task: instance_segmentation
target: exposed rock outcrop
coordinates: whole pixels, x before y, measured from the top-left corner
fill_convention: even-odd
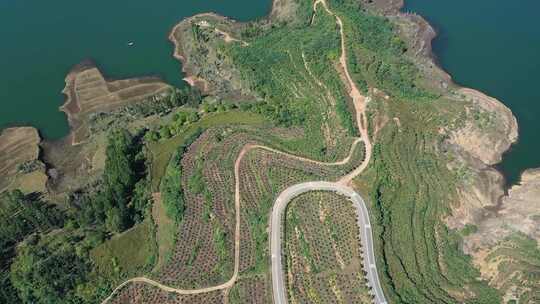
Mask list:
[[[466,253],[472,256],[474,265],[480,270],[481,277],[503,293],[505,301],[520,299],[523,295],[527,299],[525,303],[537,303],[529,296],[535,293],[540,285],[540,277],[533,275],[540,270],[540,224],[540,169],[525,171],[522,175],[520,184],[512,187],[507,195],[502,198],[501,202],[493,212],[481,220],[476,222],[476,231],[464,238],[463,248]]]
[[[478,224],[478,232],[466,237],[464,245],[466,252],[473,254],[480,249],[490,247],[514,233],[519,232],[539,242],[540,242],[540,169],[526,170],[522,175],[520,184],[514,186],[509,190],[508,195],[503,197],[500,205],[494,212],[495,214],[485,219]]]
[[[523,173],[521,184],[513,187],[505,195],[504,178],[493,166],[501,161],[502,155],[518,140],[518,124],[511,111],[501,102],[478,91],[461,87],[453,83],[451,76],[439,67],[432,52],[432,41],[437,34],[433,27],[422,17],[413,13],[406,13],[399,11],[403,6],[403,0],[361,0],[370,8],[376,10],[394,20],[408,45],[408,55],[414,60],[421,71],[434,81],[435,87],[444,94],[464,104],[464,112],[461,119],[441,132],[448,136],[443,147],[449,154],[449,168],[457,174],[457,200],[453,206],[451,216],[445,220],[450,228],[460,229],[466,227],[475,227],[472,232],[464,237],[463,250],[473,258],[473,263],[480,271],[481,277],[503,294],[505,302],[519,299],[521,295],[530,294],[540,282],[532,277],[527,272],[534,273],[539,266],[532,256],[538,254],[538,249],[531,248],[529,241],[539,240],[540,214],[540,170],[530,170]]]
[[[459,228],[471,223],[476,223],[489,215],[489,208],[494,208],[500,203],[504,195],[504,179],[501,173],[491,166],[499,162],[502,156],[518,138],[518,127],[517,122],[511,111],[499,101],[475,90],[463,88],[457,91],[467,103],[464,123],[449,132],[449,143],[455,151],[458,158],[457,163],[465,169],[464,177],[458,184],[459,203],[448,220],[449,226],[453,228]]]
[[[457,91],[467,100],[471,102],[478,112],[473,114],[473,119],[469,120],[463,127],[452,134],[451,141],[460,146],[471,155],[480,160],[487,165],[493,165],[500,162],[502,154],[509,149],[512,144],[517,141],[518,135],[518,127],[516,119],[508,108],[499,101],[480,92],[472,89],[462,88]]]

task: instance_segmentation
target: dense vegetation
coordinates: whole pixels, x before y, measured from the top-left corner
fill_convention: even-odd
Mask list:
[[[357,132],[348,95],[338,74],[335,64],[340,52],[340,38],[333,18],[325,13],[318,13],[313,23],[292,28],[285,26],[277,27],[261,32],[258,36],[251,39],[249,46],[230,45],[225,51],[240,71],[242,78],[256,94],[262,98],[263,102],[257,104],[251,109],[286,127],[301,126],[306,130],[304,143],[309,142],[310,151],[305,151],[313,158],[334,160],[338,158],[334,150],[351,136],[355,136]]]
[[[469,257],[464,255],[460,247],[460,237],[457,232],[449,231],[442,219],[450,213],[449,204],[456,193],[453,175],[448,171],[436,145],[439,139],[437,120],[433,114],[435,109],[408,103],[397,103],[391,113],[400,117],[402,122],[400,128],[394,125],[386,127],[376,142],[370,173],[371,178],[368,182],[373,203],[372,213],[377,225],[378,262],[389,300],[396,303],[499,303],[500,298],[496,291],[488,287],[486,283],[478,280],[479,273],[472,265]],[[468,296],[460,295],[459,291],[465,287],[472,292]]]
[[[74,215],[79,226],[104,225],[107,231],[114,232],[120,232],[132,226],[134,222],[139,221],[143,217],[147,207],[148,197],[146,190],[146,182],[143,178],[145,174],[144,161],[141,151],[140,137],[134,137],[125,130],[115,130],[109,136],[106,153],[107,157],[102,185],[97,188],[95,193],[82,192],[73,194],[70,202],[76,211]],[[129,203],[133,200],[133,204]]]
[[[90,119],[93,131],[106,131],[113,121],[110,120],[117,120],[116,126],[123,127],[117,122],[124,122],[128,120],[136,118],[138,119],[154,115],[164,116],[179,107],[183,106],[197,108],[201,103],[204,97],[199,89],[195,87],[184,87],[180,89],[176,88],[172,88],[170,92],[162,96],[153,96],[145,100],[125,106],[111,113],[100,112],[91,115]]]
[[[0,219],[3,224],[0,230],[0,243],[2,250],[1,264],[2,268],[0,303],[94,303],[109,291],[109,283],[120,278],[117,273],[109,273],[96,268],[95,262],[108,263],[112,257],[103,249],[99,250],[104,258],[94,254],[99,259],[91,258],[91,251],[98,247],[112,235],[122,232],[145,219],[149,210],[149,183],[146,178],[145,159],[142,149],[141,135],[132,136],[127,130],[112,130],[108,137],[105,167],[102,179],[97,183],[73,192],[69,197],[69,204],[61,211],[49,202],[42,201],[39,194],[24,195],[19,190],[0,195]],[[147,232],[143,235],[137,234],[139,249],[146,244],[145,240],[150,237]],[[121,233],[116,239],[121,240],[129,240]],[[128,265],[135,270],[139,265]]]
[[[396,33],[396,27],[387,19],[364,10],[354,0],[328,0],[330,8],[340,16],[345,25],[349,68],[355,81],[367,93],[371,87],[389,95],[387,100],[374,95],[370,105],[370,135],[375,136],[375,118],[390,121],[377,133],[371,165],[365,175],[357,182],[370,197],[375,236],[377,261],[386,294],[390,303],[497,303],[502,301],[501,294],[479,278],[479,273],[461,249],[461,234],[447,228],[443,218],[449,215],[452,200],[456,199],[455,172],[450,171],[439,145],[443,139],[439,131],[456,114],[454,105],[439,99],[439,94],[423,86],[426,79],[407,55],[407,46]],[[165,277],[190,287],[214,283],[207,275],[213,272],[220,260],[216,251],[216,234],[207,216],[208,210],[221,222],[226,222],[232,208],[231,181],[230,169],[240,145],[253,140],[318,159],[336,159],[340,153],[334,147],[345,147],[340,140],[356,133],[345,90],[334,66],[340,53],[338,34],[334,19],[319,8],[313,17],[311,9],[314,1],[296,0],[294,20],[269,25],[261,23],[248,25],[241,34],[248,43],[219,44],[220,51],[232,61],[250,90],[262,101],[248,108],[285,127],[302,127],[301,140],[290,134],[273,135],[260,130],[235,137],[229,133],[218,140],[200,143],[208,153],[197,150],[188,156],[183,174],[186,214],[190,214],[189,221],[180,232],[182,248],[178,248],[174,265]],[[332,176],[319,167],[290,162],[270,153],[258,151],[248,154],[241,168],[241,223],[248,228],[241,231],[240,268],[239,280],[230,293],[229,302],[240,303],[246,298],[256,303],[264,303],[268,298],[268,251],[267,216],[277,192],[288,185],[301,181]],[[291,250],[302,263],[299,272],[309,268],[309,276],[320,274],[315,252],[320,249],[310,244],[304,229]],[[213,42],[195,25],[193,33],[200,52],[210,49],[202,45]],[[527,254],[520,265],[504,264],[509,270],[530,265],[533,259]],[[212,193],[213,205],[209,207],[205,190],[218,192],[221,196]],[[293,217],[291,225],[301,226],[300,219]],[[313,292],[308,285],[303,296],[312,296]],[[323,229],[325,225],[310,225],[311,229]],[[212,151],[220,151],[219,156],[209,157]],[[328,137],[334,137],[337,143],[329,144]],[[468,227],[463,233],[469,233],[475,229]],[[531,244],[519,244],[531,250]],[[275,140],[281,136],[289,140]],[[227,188],[221,192],[215,188]],[[201,153],[204,164],[200,164]],[[325,128],[332,131],[325,134]]]
[[[391,303],[459,303],[489,303],[500,301],[499,294],[477,278],[478,274],[459,247],[460,235],[447,229],[442,219],[448,214],[454,187],[454,176],[446,167],[437,145],[441,139],[437,131],[440,126],[439,108],[423,101],[436,100],[438,95],[422,87],[422,75],[406,56],[406,46],[396,34],[392,24],[383,18],[361,10],[351,1],[330,1],[331,8],[343,19],[348,43],[350,68],[355,79],[366,92],[369,87],[378,87],[396,101],[391,108],[379,108],[389,117],[400,117],[402,126],[391,125],[379,133],[366,184],[373,203],[378,260],[385,290]],[[302,126],[304,146],[290,136],[286,142],[261,130],[250,134],[266,144],[320,159],[336,159],[339,154],[328,142],[324,129],[327,125],[337,141],[356,133],[348,126],[353,125],[345,90],[334,65],[340,53],[339,38],[334,19],[319,8],[311,24],[312,1],[300,1],[301,19],[291,25],[286,23],[263,29],[253,26],[242,36],[249,40],[249,45],[233,44],[220,46],[239,70],[243,79],[263,101],[249,108],[284,126]],[[301,181],[331,177],[324,170],[303,164],[293,164],[258,150],[258,154],[248,155],[241,170],[242,220],[250,230],[242,232],[240,282],[231,293],[230,302],[241,302],[243,297],[256,295],[257,302],[264,302],[267,285],[267,216],[275,194],[288,185]],[[216,239],[204,214],[208,214],[205,188],[227,187],[222,180],[214,185],[207,183],[195,153],[186,162],[189,166],[184,191],[194,197],[186,199],[185,204],[192,217],[185,227],[186,231],[197,231],[195,235],[180,230],[183,248],[178,249],[174,268],[185,276],[175,279],[188,286],[213,281],[208,275],[208,264],[215,265],[219,258],[213,245],[193,238]],[[230,169],[237,150],[231,149],[225,161],[216,165],[212,158],[204,158],[204,166],[223,179],[226,163]],[[223,151],[221,146],[231,145],[230,140],[236,139],[237,148],[248,139],[230,135],[214,145],[204,145],[205,149]],[[211,212],[223,222],[223,196],[214,196]],[[472,292],[464,296],[460,292],[464,286]],[[375,106],[384,104],[384,100],[374,100]],[[343,149],[344,145],[339,143],[334,146]],[[441,115],[453,115],[450,110]]]
[[[11,268],[11,281],[13,285],[17,290],[21,300],[26,303],[40,303],[77,302],[78,296],[75,295],[75,288],[85,281],[90,265],[83,255],[77,252],[77,248],[69,245],[76,242],[77,235],[65,234],[60,235],[42,236],[36,236],[31,238],[20,248]]]
[[[0,227],[0,247],[2,251],[2,256],[8,255],[8,251],[20,241],[30,234],[37,231],[42,232],[46,232],[62,225],[63,217],[60,211],[53,207],[48,205],[35,195],[25,195],[21,192],[17,190],[16,191],[4,193],[0,196],[0,221],[2,224]]]
[[[1,274],[0,283],[0,302],[7,303],[14,303],[18,301],[18,295],[10,279],[10,274],[9,270],[16,253],[16,247],[18,243],[33,233],[37,232],[46,233],[63,225],[63,216],[59,210],[53,207],[48,205],[35,195],[25,195],[19,191],[12,192],[4,193],[0,195],[0,221],[2,224],[0,227],[0,248],[1,252],[0,259]]]
[[[114,130],[109,134],[103,178],[72,193],[65,211],[60,211],[35,196],[14,192],[0,196],[0,235],[2,276],[0,282],[0,303],[95,303],[107,296],[111,286],[127,276],[150,272],[155,260],[155,227],[149,216],[151,193],[160,191],[166,216],[173,220],[176,246],[166,253],[168,265],[151,274],[165,284],[185,288],[214,286],[230,278],[233,264],[234,208],[234,162],[244,144],[256,142],[315,159],[335,160],[347,155],[352,137],[357,134],[349,100],[336,66],[341,49],[335,20],[320,7],[312,16],[312,0],[297,0],[295,20],[264,27],[256,23],[247,26],[242,35],[250,44],[219,44],[221,53],[232,60],[250,89],[260,98],[259,102],[236,104],[203,100],[199,91],[187,89],[177,90],[159,103],[145,102],[127,108],[127,112],[137,117],[171,114],[154,129],[133,135],[125,130]],[[447,228],[443,220],[449,214],[451,201],[455,198],[455,175],[448,168],[439,148],[444,115],[452,115],[452,105],[434,101],[439,95],[422,87],[422,75],[406,55],[407,47],[388,20],[363,10],[353,0],[328,0],[330,7],[344,20],[349,66],[355,80],[364,91],[376,87],[390,95],[390,101],[375,96],[370,104],[371,136],[376,112],[399,119],[400,124],[388,123],[377,135],[370,167],[358,184],[369,194],[378,265],[386,296],[391,303],[496,303],[502,301],[499,292],[478,279],[479,275],[460,248],[461,237],[476,228],[468,227],[460,234]],[[293,204],[287,214],[287,259],[292,296],[311,302],[334,298],[336,288],[347,291],[350,301],[363,302],[365,293],[357,259],[359,248],[344,245],[355,243],[354,222],[348,208],[332,205],[336,200],[317,192],[298,200],[326,200],[313,208]],[[228,295],[230,303],[264,303],[271,299],[268,262],[268,215],[277,194],[292,184],[312,180],[331,180],[348,172],[365,158],[360,144],[348,165],[330,167],[298,161],[266,151],[253,151],[247,154],[240,168],[241,194],[241,239],[239,280]],[[529,267],[530,282],[537,283],[537,247],[527,240],[515,236],[492,254],[512,257],[502,265],[508,272]],[[224,301],[221,292],[193,297],[170,297],[160,290],[133,284],[124,289],[117,300],[174,298],[189,301]],[[192,33],[202,53],[202,45],[212,43],[200,28],[194,25]],[[280,126],[288,128],[262,128],[261,115]],[[518,246],[528,250],[519,256],[511,249]],[[177,106],[193,106],[171,113]],[[262,114],[252,115],[234,109]],[[149,144],[145,154],[144,139]]]
[[[201,133],[202,129],[198,129],[179,146],[170,161],[165,173],[161,186],[162,203],[164,204],[167,216],[168,216],[176,222],[179,223],[182,219],[185,208],[183,189],[180,181],[182,180],[182,171],[181,160],[186,150]]]
[[[344,22],[348,52],[348,65],[354,79],[366,93],[368,87],[375,87],[381,89],[393,97],[417,101],[427,101],[436,99],[438,95],[427,90],[420,85],[422,76],[413,62],[405,56],[407,45],[396,33],[395,26],[387,19],[365,11],[357,1],[345,0],[330,0],[329,2],[334,10],[338,13]]]

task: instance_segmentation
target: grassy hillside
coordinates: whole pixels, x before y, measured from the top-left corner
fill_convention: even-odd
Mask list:
[[[393,122],[386,126],[380,133],[375,146],[373,161],[367,177],[362,180],[370,194],[372,205],[371,211],[377,225],[378,263],[382,270],[383,280],[389,298],[396,303],[500,303],[499,295],[484,282],[477,280],[479,272],[473,268],[470,259],[462,253],[458,233],[448,230],[443,220],[449,214],[451,206],[456,194],[455,175],[446,168],[444,155],[440,152],[437,144],[441,139],[438,133],[438,122],[433,111],[440,105],[428,106],[406,102],[392,102],[387,114],[400,118],[400,126]]]
[[[266,31],[250,40],[248,47],[238,44],[228,45],[224,53],[229,56],[252,91],[263,98],[264,102],[259,110],[267,117],[285,126],[302,126],[306,133],[302,141],[310,144],[304,149],[308,156],[319,159],[335,160],[343,157],[343,147],[349,137],[357,135],[356,125],[351,110],[346,89],[338,75],[336,62],[340,52],[340,37],[333,17],[321,11],[311,24],[292,28],[285,26]]]
[[[370,198],[370,207],[374,222],[377,260],[385,291],[391,303],[495,303],[501,301],[500,294],[479,278],[479,273],[461,250],[459,233],[447,229],[444,219],[449,214],[456,197],[456,174],[445,166],[450,156],[440,149],[445,136],[439,132],[442,127],[459,123],[464,104],[445,95],[445,91],[434,91],[426,78],[408,57],[406,43],[397,35],[394,25],[385,18],[361,9],[355,1],[334,0],[328,2],[330,8],[342,18],[347,42],[349,68],[355,81],[370,98],[369,111],[370,132],[375,143],[374,154],[367,173],[356,181],[363,193]],[[193,35],[209,39],[197,39],[199,50],[210,49],[233,65],[247,87],[260,101],[249,109],[265,116],[279,126],[288,127],[290,131],[282,134],[262,129],[252,129],[246,133],[225,132],[225,139],[212,139],[216,131],[205,137],[183,162],[183,170],[190,177],[200,171],[202,186],[186,197],[186,216],[191,213],[178,236],[187,247],[177,252],[176,273],[188,273],[190,284],[183,277],[181,286],[208,286],[215,278],[208,277],[207,264],[214,265],[212,273],[223,266],[216,246],[215,225],[223,229],[230,250],[232,234],[232,195],[231,172],[234,159],[242,144],[255,140],[284,150],[316,159],[335,160],[344,156],[352,136],[357,135],[346,88],[340,76],[337,62],[340,52],[339,32],[334,19],[320,7],[312,14],[312,1],[298,0],[294,16],[271,26],[262,22],[248,25],[242,35],[243,43],[210,39],[213,30],[193,23]],[[239,283],[230,291],[230,302],[241,303],[250,295],[258,303],[267,303],[269,294],[266,218],[276,194],[285,187],[297,182],[334,176],[325,169],[299,164],[289,164],[268,152],[259,151],[248,155],[242,170],[242,225],[240,274]],[[184,231],[201,231],[195,238]],[[223,180],[230,180],[221,186],[215,181]],[[202,243],[195,240],[201,238],[209,240]],[[190,189],[187,179],[183,188]],[[233,151],[226,154],[211,151]],[[193,259],[189,259],[189,252],[194,252]],[[219,187],[229,189],[223,194]],[[205,222],[205,213],[211,219]]]

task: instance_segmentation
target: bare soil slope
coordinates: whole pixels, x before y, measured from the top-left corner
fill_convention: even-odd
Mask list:
[[[72,144],[78,144],[84,141],[87,136],[89,136],[87,127],[88,121],[92,114],[103,112],[109,112],[115,109],[133,102],[141,100],[165,92],[171,87],[159,79],[155,78],[138,78],[110,81],[106,79],[96,66],[91,63],[83,63],[73,68],[66,78],[66,85],[63,92],[66,96],[66,101],[60,109],[67,114],[70,125],[72,129]]]
[[[31,127],[19,127],[5,129],[0,136],[0,192],[5,190],[18,188],[27,192],[40,191],[44,191],[47,178],[45,174],[45,166],[39,159],[39,144],[41,140],[37,130]],[[25,168],[22,168],[23,164]]]

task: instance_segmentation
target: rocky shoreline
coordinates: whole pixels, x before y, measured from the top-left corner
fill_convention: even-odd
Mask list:
[[[449,170],[465,170],[465,178],[458,181],[457,188],[458,196],[452,207],[452,215],[445,220],[450,228],[460,230],[470,226],[477,227],[477,231],[465,236],[463,242],[463,250],[472,257],[475,265],[480,271],[483,278],[489,280],[498,273],[487,266],[491,264],[487,259],[487,254],[506,238],[518,232],[539,241],[540,213],[540,175],[537,170],[528,170],[523,173],[521,184],[513,187],[507,192],[504,176],[494,166],[501,162],[503,155],[517,142],[519,134],[517,121],[510,109],[500,101],[477,90],[463,87],[453,82],[452,77],[438,63],[431,45],[438,33],[421,15],[401,12],[404,5],[404,0],[392,0],[364,1],[369,8],[377,11],[395,22],[401,34],[405,37],[409,47],[408,54],[424,73],[437,84],[438,88],[447,92],[465,105],[467,119],[460,125],[444,131],[450,135],[444,145],[455,159],[449,162]],[[287,17],[280,16],[280,10],[286,1],[274,0],[269,18],[278,19]],[[189,80],[202,79],[193,68],[183,69]],[[176,50],[182,49],[182,42],[171,33],[170,38],[175,45]],[[189,56],[175,52],[184,66],[189,65]],[[515,226],[506,224],[515,221]],[[182,22],[177,25],[176,30],[181,26]]]
[[[519,135],[517,121],[511,110],[500,101],[476,90],[462,87],[452,81],[452,77],[439,65],[432,51],[432,42],[437,34],[431,25],[421,16],[414,14],[406,14],[400,12],[404,4],[403,0],[397,0],[402,3],[394,8],[393,13],[400,18],[404,18],[417,25],[418,31],[414,36],[418,39],[414,44],[417,49],[414,56],[424,62],[426,69],[438,70],[437,74],[441,77],[441,82],[445,82],[452,87],[467,101],[479,107],[490,115],[485,118],[481,116],[481,120],[488,121],[493,132],[489,132],[474,126],[474,122],[468,122],[461,128],[453,132],[448,145],[468,168],[468,177],[461,181],[458,191],[459,200],[447,221],[449,227],[459,229],[474,227],[474,232],[464,236],[462,247],[463,251],[472,257],[473,263],[480,272],[482,279],[487,280],[492,286],[501,290],[506,301],[519,299],[521,293],[527,290],[511,281],[519,273],[506,273],[498,266],[507,263],[513,264],[522,262],[511,255],[498,255],[498,250],[507,246],[517,246],[511,241],[522,236],[533,240],[540,245],[540,169],[529,169],[522,173],[520,183],[512,186],[508,189],[502,172],[498,171],[494,166],[502,161],[502,157],[518,140]],[[515,247],[516,253],[526,249]]]
[[[501,187],[501,177],[492,172],[492,166],[501,161],[502,155],[518,140],[517,123],[510,110],[499,101],[473,89],[463,88],[452,82],[451,76],[438,65],[432,52],[432,42],[437,33],[424,18],[415,14],[401,13],[404,0],[385,0],[372,2],[366,5],[393,19],[398,19],[413,25],[414,33],[407,33],[412,50],[411,55],[427,70],[446,86],[453,87],[466,99],[487,111],[495,113],[503,118],[500,133],[488,138],[473,127],[468,126],[455,132],[450,141],[470,156],[480,161],[483,165],[474,163],[470,166],[483,172],[490,171],[490,177],[480,184],[491,184],[480,191],[502,193],[496,202],[501,201],[505,190],[494,190]],[[107,80],[92,61],[85,61],[75,66],[66,77],[66,85],[63,91],[66,99],[60,110],[65,112],[70,126],[69,139],[73,146],[82,143],[88,135],[88,131],[84,126],[90,113],[110,111],[116,107],[134,100],[157,94],[169,88],[167,84],[156,78],[139,78],[124,80]],[[173,56],[182,63],[182,70],[186,75],[185,79],[191,86],[195,86],[209,94],[215,91],[212,82],[200,77],[193,69],[193,65],[187,60],[179,31],[183,24],[207,17],[229,26],[236,21],[211,13],[204,13],[183,20],[173,27],[168,38],[174,45]],[[267,18],[280,18],[280,10],[286,1],[274,0],[270,14]],[[497,204],[486,200],[494,200],[488,193],[481,198],[479,204],[470,204],[484,207]],[[229,75],[229,79],[235,80],[238,75]],[[241,84],[232,89],[241,90]],[[464,197],[469,191],[464,189]]]
[[[102,136],[93,132],[91,127],[93,117],[102,113],[111,113],[132,103],[142,101],[148,98],[168,94],[171,87],[160,79],[155,77],[143,77],[117,80],[107,79],[92,61],[88,60],[74,66],[66,76],[65,80],[66,85],[62,92],[65,96],[65,103],[58,109],[65,113],[70,127],[68,135],[56,141],[42,140],[37,129],[30,127],[15,127],[2,130],[0,137],[0,174],[0,191],[11,190],[15,187],[20,188],[26,193],[35,192],[50,194],[51,185],[56,185],[61,180],[65,181],[68,188],[72,181],[93,171],[92,158],[95,153],[105,153],[100,146]],[[30,172],[21,172],[18,168],[30,163],[37,169]]]
[[[505,239],[515,233],[520,233],[540,242],[540,169],[531,169],[523,172],[521,183],[505,190],[504,176],[493,167],[501,161],[504,154],[518,139],[518,124],[510,109],[498,100],[476,90],[462,87],[452,81],[452,77],[438,64],[432,49],[432,42],[438,33],[422,16],[401,12],[404,0],[365,1],[366,5],[395,21],[402,36],[406,37],[409,47],[408,54],[424,73],[431,76],[438,88],[449,92],[453,97],[466,105],[466,118],[460,126],[443,131],[449,135],[444,145],[454,158],[448,165],[450,170],[464,169],[466,177],[457,182],[458,201],[454,202],[452,213],[446,220],[449,227],[458,230],[473,225],[478,229],[463,238],[463,250],[472,257],[483,278],[490,280],[498,275],[487,256]],[[71,146],[78,146],[91,136],[87,123],[92,114],[111,111],[126,104],[165,92],[170,86],[159,79],[151,78],[141,78],[121,80],[107,80],[92,62],[83,62],[72,69],[66,77],[66,85],[63,91],[67,99],[59,109],[66,113],[71,130],[67,138]],[[173,56],[182,63],[182,70],[186,75],[185,81],[207,94],[229,94],[242,97],[250,95],[239,75],[229,68],[232,63],[224,61],[218,65],[223,68],[210,71],[199,62],[192,62],[185,49],[194,43],[182,40],[183,25],[195,22],[200,18],[209,18],[234,33],[237,22],[208,12],[182,20],[170,32],[169,39],[174,45]],[[5,129],[0,136],[0,172],[2,176],[0,191],[9,188],[20,175],[19,164],[35,161],[43,163],[39,154],[39,148],[42,144],[35,128],[22,127]],[[267,18],[286,19],[281,10],[288,2],[281,0],[274,0],[270,14]],[[45,189],[45,182],[41,187],[42,178],[31,176],[32,186],[38,185],[36,189]],[[218,56],[210,52],[209,58],[217,61]],[[16,158],[22,151],[29,151],[34,154],[22,154],[21,158]],[[10,158],[17,159],[15,164]]]

